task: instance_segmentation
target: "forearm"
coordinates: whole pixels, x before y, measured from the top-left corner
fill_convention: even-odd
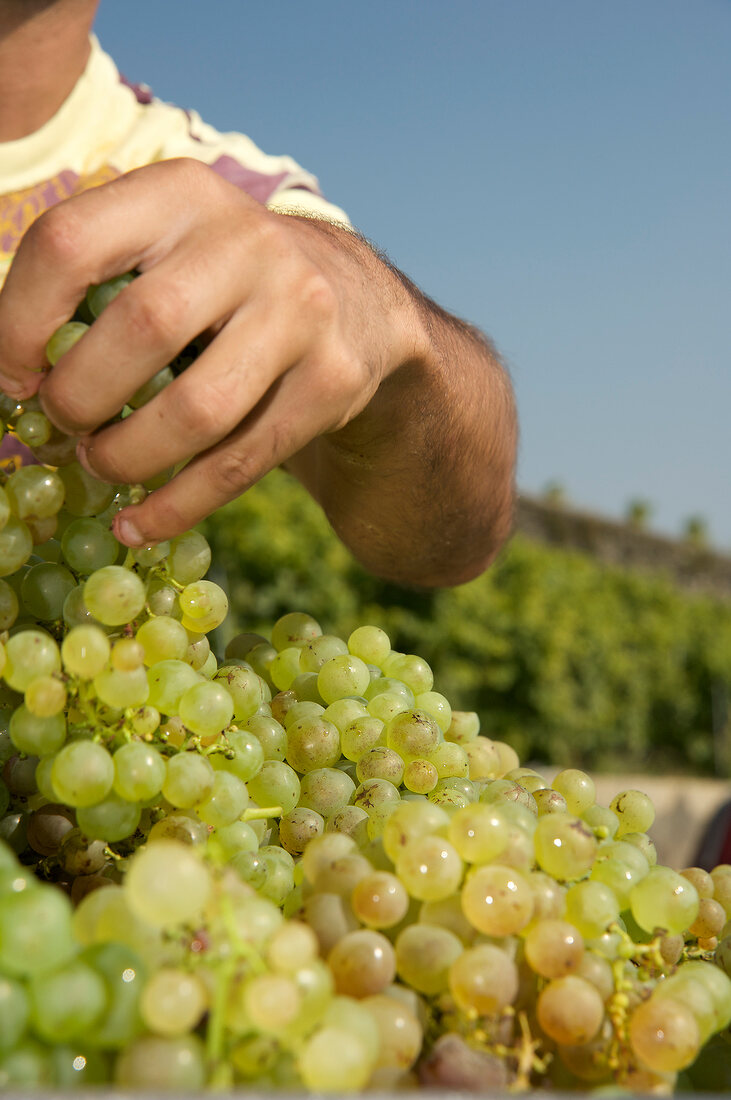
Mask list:
[[[378,285],[378,301],[385,301],[396,332],[397,362],[387,364],[381,384],[363,411],[344,427],[313,440],[286,464],[323,507],[336,532],[368,570],[394,581],[425,586],[451,585],[471,579],[486,568],[511,530],[517,426],[510,381],[490,343],[478,331],[444,312],[358,238],[330,228],[328,232],[360,263],[370,289]]]

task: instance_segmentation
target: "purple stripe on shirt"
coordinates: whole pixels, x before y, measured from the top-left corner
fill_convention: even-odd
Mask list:
[[[268,175],[245,167],[229,155],[222,155],[210,165],[215,172],[259,201],[265,203],[279,186],[289,173],[283,172]]]
[[[132,90],[139,104],[148,104],[152,103],[154,97],[152,91],[147,85],[134,83],[128,80],[124,75],[120,74],[120,82],[125,86]]]

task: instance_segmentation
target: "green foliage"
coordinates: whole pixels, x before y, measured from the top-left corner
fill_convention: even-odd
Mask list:
[[[315,614],[326,631],[346,635],[358,624],[372,621],[389,632],[394,648],[423,655],[434,667],[437,687],[459,708],[479,711],[484,733],[511,742],[522,758],[595,769],[673,770],[709,774],[714,772],[712,693],[731,687],[731,606],[718,600],[684,594],[665,576],[605,567],[586,555],[547,547],[516,536],[487,574],[456,589],[422,592],[388,584],[365,573],[331,532],[325,517],[298,484],[279,470],[209,521],[206,530],[233,602],[229,634],[248,629],[267,633],[278,615],[297,608]]]

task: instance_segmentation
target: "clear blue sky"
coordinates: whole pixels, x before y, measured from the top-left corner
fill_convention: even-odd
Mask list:
[[[160,97],[197,110],[215,127],[245,131],[269,153],[288,153],[318,175],[324,191],[433,298],[490,333],[512,370],[523,428],[518,483],[532,492],[557,479],[573,501],[619,517],[632,497],[651,501],[654,527],[674,534],[691,513],[706,518],[714,544],[731,551],[731,362],[731,2],[725,0],[337,0],[183,3],[176,0],[102,0],[96,33],[128,78],[147,82]]]

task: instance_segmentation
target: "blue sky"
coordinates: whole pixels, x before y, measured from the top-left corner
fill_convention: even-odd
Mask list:
[[[269,153],[289,153],[319,177],[323,190],[433,298],[490,333],[511,369],[518,397],[522,435],[518,484],[531,492],[556,479],[575,503],[620,517],[630,499],[640,497],[652,503],[654,528],[675,534],[692,513],[706,518],[714,545],[731,551],[731,371],[728,333],[731,308],[731,4],[728,0],[374,0],[365,5],[348,0],[270,0],[266,5],[234,0],[182,4],[177,0],[103,0],[95,29],[129,79],[146,81],[160,97],[197,110],[217,128],[243,130]]]

